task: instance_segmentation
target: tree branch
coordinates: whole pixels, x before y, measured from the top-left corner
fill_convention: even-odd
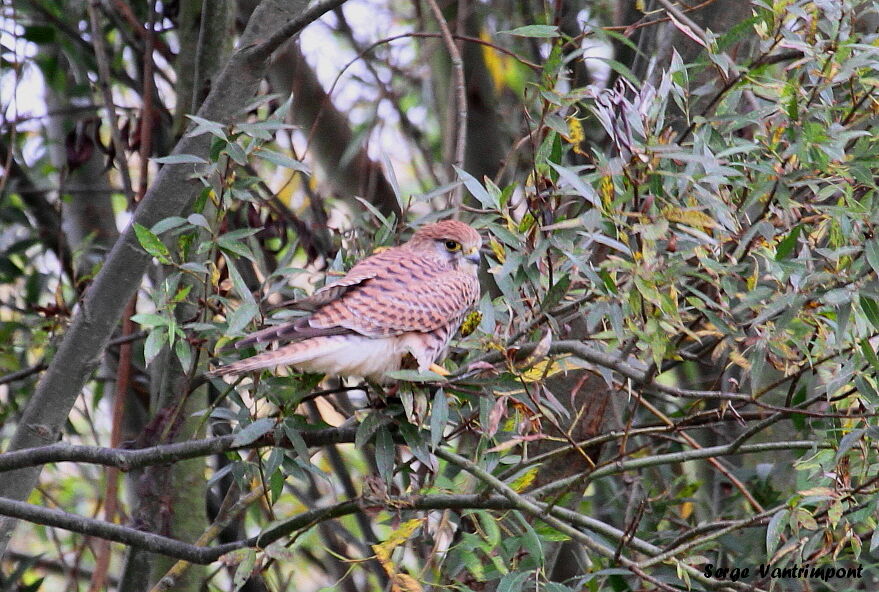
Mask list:
[[[452,36],[451,32],[439,7],[435,0],[426,0],[440,28],[442,39],[449,53],[453,69],[456,106],[457,128],[454,146],[453,165],[459,169],[463,169],[466,144],[467,126],[467,103],[463,61],[459,50]],[[449,205],[457,209],[462,204],[463,186],[457,185],[451,195]],[[456,175],[450,174],[449,181],[453,180]]]
[[[578,474],[553,482],[533,490],[531,494],[537,497],[543,497],[576,484],[580,486],[599,478],[632,470],[665,464],[675,464],[693,460],[712,458],[722,456],[784,450],[808,450],[820,448],[825,449],[834,448],[830,443],[821,443],[804,439],[803,441],[785,441],[760,443],[735,447],[731,444],[678,452],[654,455],[625,461],[620,460],[600,467],[590,473]]]
[[[507,499],[515,508],[544,522],[553,528],[565,534],[592,551],[603,556],[614,559],[629,569],[638,568],[639,564],[596,541],[568,523],[556,517],[553,511],[557,509],[534,501],[531,496],[523,496],[482,468],[465,458],[441,448],[437,448],[435,452],[437,456],[469,472],[480,481]],[[713,589],[724,589],[728,588],[754,590],[749,586],[739,588],[738,584],[709,579],[693,566],[679,564],[680,568],[686,570],[690,577]]]
[[[135,449],[100,447],[59,443],[0,454],[0,473],[57,462],[78,462],[113,467],[125,472],[148,466],[169,463],[233,451],[275,446],[288,448],[292,446],[286,438],[278,443],[269,435],[245,446],[233,446],[235,434]],[[331,444],[354,442],[356,427],[303,430],[301,434],[307,446],[323,446]]]
[[[55,443],[72,407],[117,324],[124,307],[138,287],[151,258],[140,246],[132,223],[120,237],[88,291],[59,348],[22,417],[8,449],[17,450]],[[229,60],[198,113],[203,118],[218,121],[229,121],[245,107],[259,86],[266,69],[266,58],[281,43],[329,10],[342,4],[344,0],[321,3],[303,11],[301,2],[291,3],[278,0],[263,0],[254,12],[241,38],[240,48]],[[186,212],[194,200],[201,186],[191,179],[192,165],[170,165],[162,168],[133,216],[133,222],[149,227],[164,218]],[[25,500],[38,481],[39,468],[27,468],[10,474],[0,485],[0,496],[16,500]],[[173,154],[193,154],[205,156],[209,155],[210,137],[206,134],[193,137],[184,137],[173,150]],[[0,521],[0,557],[5,550],[16,522],[8,518]],[[267,33],[270,41],[258,42]]]

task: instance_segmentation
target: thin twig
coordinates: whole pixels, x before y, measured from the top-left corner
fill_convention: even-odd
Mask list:
[[[220,513],[215,520],[196,541],[195,545],[203,547],[212,541],[243,512],[265,494],[265,487],[261,485],[243,496],[233,505]],[[173,588],[192,563],[185,560],[179,560],[153,587],[149,592],[165,592]]]
[[[98,82],[107,111],[112,141],[115,149],[115,158],[121,174],[126,197],[130,200],[134,195],[130,175],[125,157],[125,149],[120,133],[110,84],[111,76],[104,39],[98,16],[99,0],[90,0],[86,5],[90,20],[93,39],[94,51],[98,68]]]
[[[123,417],[130,385],[132,365],[132,345],[130,341],[120,347],[116,376],[115,391],[113,401],[110,446],[117,449],[121,442]],[[95,552],[96,558],[96,564],[89,588],[90,592],[99,592],[105,588],[106,580],[111,557],[109,541],[102,539],[99,543]],[[117,513],[118,503],[118,491],[119,469],[115,467],[109,467],[106,473],[106,483],[104,495],[104,517],[106,521],[113,522]],[[129,335],[133,332],[134,325],[130,318],[135,313],[136,295],[130,301],[123,315],[122,330],[123,337]]]
[[[228,435],[135,449],[99,447],[60,443],[6,452],[0,456],[0,472],[59,462],[79,462],[114,467],[124,471],[152,465],[169,463],[238,450],[244,450],[268,446],[290,447],[290,443],[285,440],[277,441],[269,435],[244,446],[234,446],[234,435]],[[352,426],[303,431],[302,436],[308,447],[353,442],[356,431]]]
[[[426,0],[426,1],[439,25],[443,41],[450,56],[454,78],[454,86],[457,111],[457,129],[454,146],[453,165],[459,169],[463,169],[466,145],[467,123],[467,113],[466,84],[462,57],[442,12],[435,0]],[[463,202],[463,187],[458,184],[450,195],[449,207],[454,208],[457,216],[458,208]],[[454,171],[450,171],[449,179],[455,179]]]
[[[152,0],[149,5],[149,15],[147,20],[146,37],[144,56],[143,76],[144,84],[142,117],[140,123],[140,144],[139,148],[140,164],[140,173],[139,184],[135,201],[139,201],[146,193],[149,180],[149,160],[152,150],[152,138],[154,115],[154,94],[155,82],[153,74],[154,69],[153,50],[155,43],[155,37],[154,28],[155,22],[156,0]]]
[[[515,508],[531,516],[540,520],[584,546],[591,551],[608,558],[614,558],[616,551],[598,542],[570,524],[556,517],[554,510],[559,508],[549,508],[546,504],[542,504],[533,500],[533,496],[524,496],[518,493],[502,481],[470,460],[441,448],[437,448],[435,454],[444,460],[467,471],[481,482],[509,500]],[[717,588],[729,586],[738,588],[737,585],[715,580],[710,580],[694,567],[682,564],[681,568],[687,571],[690,577],[711,588]],[[616,561],[628,568],[639,567],[638,563],[620,554]]]
[[[585,486],[596,479],[628,471],[666,464],[671,464],[714,457],[785,450],[833,449],[830,443],[824,443],[807,440],[800,441],[789,441],[769,442],[746,445],[733,449],[731,445],[724,445],[655,455],[623,461],[616,461],[605,465],[588,474],[577,474],[543,485],[530,493],[536,497],[543,497],[564,489],[572,485]]]
[[[175,57],[165,42],[159,38],[155,38],[153,31],[153,27],[145,28],[138,20],[128,3],[123,0],[110,0],[115,11],[126,21],[137,36],[144,40],[147,48],[144,52],[149,53],[151,44],[155,44],[155,49],[169,62],[173,62]],[[155,14],[155,6],[151,11],[151,16]],[[151,17],[150,21],[152,24],[153,20]]]
[[[45,362],[41,362],[34,365],[5,375],[0,378],[0,385],[11,383],[28,377],[43,371],[49,366]]]

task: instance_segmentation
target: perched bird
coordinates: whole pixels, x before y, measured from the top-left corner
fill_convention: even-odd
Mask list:
[[[357,263],[343,278],[320,289],[306,299],[292,303],[290,307],[311,313],[290,322],[269,327],[249,335],[235,344],[237,348],[264,342],[283,342],[282,346],[214,370],[209,375],[220,376],[285,365],[300,371],[322,373],[332,376],[356,376],[380,380],[389,372],[399,370],[406,355],[411,354],[421,371],[442,369],[435,365],[467,313],[478,302],[480,291],[477,275],[481,237],[474,228],[454,220],[445,220],[422,227],[404,244],[370,256]]]

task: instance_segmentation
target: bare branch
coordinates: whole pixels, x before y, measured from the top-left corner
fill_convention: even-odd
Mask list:
[[[270,437],[265,437],[245,446],[233,446],[234,434],[136,449],[100,447],[60,443],[4,453],[0,457],[0,472],[4,472],[51,463],[64,462],[78,462],[113,467],[126,472],[137,468],[174,462],[233,451],[273,446],[290,447],[290,443],[285,439],[278,443]],[[301,431],[301,435],[307,446],[319,446],[353,442],[356,429],[351,427]]]
[[[435,0],[426,0],[440,28],[443,41],[450,56],[455,82],[454,86],[457,110],[456,116],[457,120],[457,128],[454,146],[453,165],[459,169],[463,168],[466,144],[467,124],[467,111],[466,84],[462,57],[443,15]],[[463,186],[457,185],[451,195],[449,205],[456,209],[462,204]],[[450,174],[450,180],[454,179],[454,175]]]
[[[588,474],[577,474],[548,484],[534,490],[530,493],[537,497],[543,497],[562,490],[573,485],[581,486],[590,481],[607,476],[621,473],[627,471],[665,464],[675,464],[692,460],[705,459],[736,454],[746,454],[772,451],[793,450],[832,449],[831,443],[823,443],[807,440],[800,441],[788,441],[768,442],[734,447],[733,444],[709,447],[672,453],[654,455],[625,461],[620,460],[603,466]]]
[[[98,0],[90,0],[86,5],[91,26],[92,37],[98,69],[99,84],[107,112],[111,136],[115,151],[115,155],[127,197],[131,200],[134,196],[130,175],[125,156],[125,148],[120,133],[110,84],[111,74],[101,26],[98,17]],[[150,100],[148,96],[144,96],[145,101]]]

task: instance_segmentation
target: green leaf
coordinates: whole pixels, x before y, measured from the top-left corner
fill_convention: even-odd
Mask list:
[[[174,154],[166,156],[152,159],[155,163],[162,164],[208,164],[208,161],[201,157],[190,154]]]
[[[232,443],[233,447],[245,446],[252,443],[270,431],[275,428],[275,419],[267,417],[258,419],[245,427],[234,436]]]
[[[378,413],[369,413],[360,423],[355,434],[355,448],[363,450],[379,428],[387,422],[387,418]]]
[[[382,152],[381,158],[385,171],[385,176],[392,188],[398,205],[401,211],[405,211],[406,208],[402,198],[398,180],[391,162],[386,153]]]
[[[145,327],[153,327],[166,326],[170,324],[170,319],[167,317],[152,313],[139,313],[131,317],[132,321]]]
[[[243,558],[237,567],[233,579],[233,592],[237,592],[245,585],[252,575],[256,562],[256,552],[252,549],[246,549],[242,550],[244,554]]]
[[[874,238],[868,241],[865,245],[864,249],[867,261],[875,273],[879,274],[879,239]]]
[[[542,309],[547,312],[557,305],[566,294],[571,283],[571,279],[569,275],[565,274],[549,289],[543,303]]]
[[[235,142],[231,142],[226,145],[225,152],[233,161],[242,166],[247,165],[247,156],[241,146]]]
[[[163,242],[151,231],[138,223],[134,223],[134,229],[137,239],[144,250],[150,255],[154,257],[164,264],[171,264],[170,252]]]
[[[276,165],[298,171],[306,174],[310,174],[309,168],[302,162],[294,159],[287,155],[264,148],[261,148],[252,153],[257,157],[268,161]]]
[[[202,228],[206,230],[210,231],[210,225],[204,215],[197,213],[193,213],[188,216],[187,221],[194,226]]]
[[[158,327],[151,331],[144,343],[144,354],[145,362],[148,366],[159,353],[166,342],[167,333],[165,327]]]
[[[292,418],[287,418],[284,422],[283,426],[285,435],[292,445],[298,458],[304,463],[309,464],[310,462],[310,455],[306,444],[295,424]]]
[[[862,309],[870,322],[874,328],[879,329],[879,305],[877,305],[876,301],[869,297],[860,294],[859,301]]]
[[[188,372],[191,369],[193,358],[191,349],[188,343],[183,339],[178,339],[173,346],[178,359],[184,372]]]
[[[525,580],[529,577],[530,573],[528,572],[512,572],[504,575],[499,582],[497,588],[497,592],[519,592],[522,590]]]
[[[392,226],[390,222],[387,217],[382,214],[375,206],[366,200],[362,198],[355,196],[355,198],[381,222],[384,227],[390,229]]]
[[[411,424],[407,423],[401,423],[399,427],[400,432],[413,455],[423,464],[432,470],[436,471],[437,465],[437,459],[430,452],[420,430]]]
[[[859,428],[852,431],[842,437],[839,444],[834,462],[838,463],[852,447],[854,447],[863,436],[866,431],[866,428]]]
[[[390,483],[393,476],[393,472],[395,459],[395,448],[393,439],[387,427],[383,426],[377,430],[375,441],[375,447],[376,453],[375,460],[379,475],[383,478],[386,483]]]
[[[228,272],[233,284],[233,287],[236,293],[242,301],[256,303],[253,295],[248,288],[247,285],[238,271],[232,259],[227,254],[223,257],[226,259]]]
[[[879,372],[879,358],[867,339],[863,339],[860,343],[861,350],[866,359],[871,365],[878,374]]]
[[[493,197],[489,193],[477,179],[465,171],[455,166],[454,168],[459,177],[464,183],[469,192],[479,201],[483,208],[488,209],[499,209],[500,206],[498,200]]]
[[[592,186],[584,183],[580,176],[571,169],[558,165],[550,160],[549,165],[559,173],[560,178],[573,188],[579,196],[584,198],[598,208],[601,208],[601,201],[598,195]]]
[[[790,512],[786,509],[782,509],[772,517],[767,528],[766,541],[767,557],[771,557],[777,548],[782,534],[786,525]]]
[[[521,536],[522,546],[541,566],[544,561],[544,555],[543,544],[538,534],[527,520],[526,521],[518,511],[515,515],[523,528],[523,533]]]
[[[435,449],[442,439],[443,433],[448,422],[449,408],[447,398],[442,388],[438,388],[433,400],[431,407],[431,419],[430,423],[431,439],[431,448]]]
[[[788,235],[779,242],[776,251],[775,261],[780,261],[788,256],[794,249],[796,245],[798,237],[802,229],[801,225],[797,225],[790,231]]]
[[[512,30],[500,31],[497,33],[502,34],[507,34],[521,37],[542,38],[554,38],[560,36],[558,26],[546,25],[526,25]]]
[[[194,262],[190,262],[182,264],[180,268],[194,273],[210,273],[206,265],[202,263]]]
[[[171,216],[156,223],[151,230],[154,234],[158,235],[166,231],[180,226],[186,223],[186,219],[179,216]]]
[[[218,238],[216,242],[219,248],[228,253],[242,257],[255,262],[255,258],[250,248],[245,244],[239,241],[230,238],[224,235]]]
[[[259,307],[254,301],[245,301],[229,315],[227,333],[233,335],[241,333],[247,325],[259,312]]]
[[[446,378],[432,371],[426,371],[422,372],[415,370],[400,370],[398,371],[388,372],[387,376],[396,380],[400,380],[408,382],[422,383],[429,382],[442,382],[446,380]]]
[[[285,476],[283,472],[278,470],[270,474],[269,483],[269,488],[271,496],[271,501],[273,505],[283,492],[283,488],[285,481]]]
[[[481,510],[477,510],[474,512],[478,517],[485,538],[491,547],[495,547],[501,543],[502,538],[502,534],[495,517],[487,511]]]
[[[224,129],[224,125],[218,122],[211,121],[195,115],[191,115],[187,114],[186,116],[198,125],[190,132],[186,133],[187,137],[194,137],[206,133],[210,133],[216,137],[228,142],[228,137],[227,137]]]

